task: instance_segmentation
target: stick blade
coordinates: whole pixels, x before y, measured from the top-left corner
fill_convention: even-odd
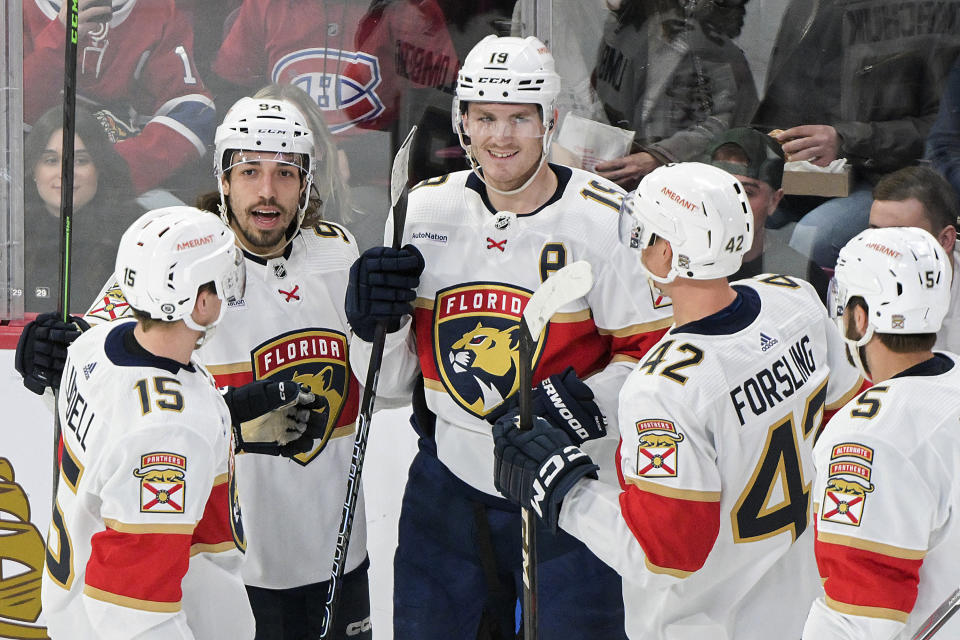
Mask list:
[[[412,140],[417,130],[416,124],[411,129],[404,141],[396,153],[391,172],[390,190],[391,194],[391,206],[396,206],[397,203],[409,178],[409,155]]]
[[[561,307],[585,295],[591,289],[593,282],[592,266],[586,261],[577,261],[558,270],[545,280],[530,298],[523,312],[523,317],[532,339],[536,342],[544,327]]]

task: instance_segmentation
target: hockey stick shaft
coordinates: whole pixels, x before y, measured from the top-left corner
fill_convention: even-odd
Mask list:
[[[324,621],[321,638],[325,639],[333,636],[335,617],[340,597],[348,550],[361,482],[361,476],[368,439],[385,343],[386,331],[385,325],[381,322],[376,325],[371,351],[357,422],[357,429],[348,476],[346,497],[343,506],[325,607]],[[393,248],[400,248],[406,213],[409,173],[409,155],[410,145],[417,127],[413,126],[396,155],[391,176],[391,192],[393,228]]]
[[[930,640],[940,629],[944,627],[949,620],[960,608],[960,588],[958,588],[927,618],[912,638],[912,640]]]
[[[67,0],[66,11],[63,98],[62,154],[61,161],[61,192],[60,215],[61,228],[59,252],[60,258],[60,272],[57,310],[62,320],[67,321],[69,317],[70,283],[70,271],[72,236],[75,130],[76,76],[78,36],[78,0]],[[59,415],[55,402],[52,490],[52,499],[55,506],[60,471],[59,453],[61,434]]]
[[[518,385],[520,430],[530,430],[533,426],[532,403],[532,385],[534,354],[538,342],[550,319],[559,308],[585,295],[592,285],[592,271],[588,262],[579,261],[566,266],[545,280],[528,301],[520,321],[519,362]],[[522,529],[523,625],[523,636],[525,640],[534,640],[537,636],[537,571],[536,518],[531,510],[522,507],[521,514]]]
[[[522,507],[521,512],[523,599],[522,605],[523,638],[532,640],[537,637],[537,556],[536,517],[532,510]],[[519,347],[519,357],[520,365],[518,378],[519,392],[520,429],[527,430],[532,429],[532,373],[535,342],[525,318],[521,317],[521,329]]]

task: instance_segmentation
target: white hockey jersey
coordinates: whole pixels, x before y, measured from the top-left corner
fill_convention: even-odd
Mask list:
[[[92,328],[70,346],[57,408],[62,429],[61,470],[55,510],[51,521],[42,586],[43,611],[51,638],[78,640],[149,639],[166,640],[194,638],[234,640],[254,637],[254,621],[240,573],[245,543],[235,484],[232,433],[228,411],[210,376],[195,359],[187,366],[148,353],[132,340],[135,322],[124,322]]]
[[[595,393],[597,404],[610,421],[607,438],[586,443],[585,448],[607,472],[606,480],[616,483],[613,463],[618,437],[615,423],[617,394],[630,369],[671,323],[670,303],[653,294],[638,258],[618,240],[618,212],[623,193],[615,184],[581,170],[551,164],[560,184],[552,198],[533,214],[495,212],[479,179],[468,170],[423,181],[410,191],[402,243],[413,243],[423,254],[426,266],[420,278],[413,320],[388,337],[377,393],[408,398],[417,374],[423,375],[427,407],[437,415],[435,435],[439,459],[457,476],[480,491],[499,496],[493,484],[493,444],[491,426],[483,418],[518,389],[518,320],[532,292],[553,272],[576,260],[591,262],[595,281],[589,293],[561,310],[546,327],[535,351],[534,383],[573,366]],[[371,345],[355,338],[352,364],[358,373],[366,369]]]
[[[712,316],[671,329],[632,372],[620,394],[622,490],[591,480],[580,480],[564,500],[559,523],[622,575],[628,637],[646,640],[768,640],[773,632],[786,638],[800,635],[807,605],[818,589],[809,528],[813,470],[812,449],[824,410],[842,405],[860,388],[861,378],[845,358],[843,341],[812,287],[803,280],[769,274],[733,283],[739,297],[731,306]]]
[[[244,299],[230,306],[214,332],[196,354],[214,376],[218,386],[239,386],[255,380],[270,378],[303,382],[326,400],[327,433],[310,452],[293,459],[274,456],[242,454],[237,457],[248,545],[243,573],[246,584],[273,589],[285,589],[329,580],[351,457],[359,402],[358,384],[349,367],[348,345],[351,333],[343,308],[349,269],[358,254],[352,234],[336,224],[322,223],[311,229],[302,229],[281,257],[265,260],[245,253],[247,273]],[[366,556],[366,528],[361,491],[345,570],[355,569]],[[117,288],[108,289],[88,314],[88,320],[109,320],[111,315],[121,315],[128,309]]]
[[[908,640],[960,583],[960,488],[955,477],[960,464],[960,370],[954,353],[937,353],[935,357],[865,391],[835,415],[815,447],[816,481],[813,500],[818,501],[816,555],[826,594],[813,604],[803,635],[804,640]],[[937,639],[960,638],[960,617],[955,616],[937,634]]]

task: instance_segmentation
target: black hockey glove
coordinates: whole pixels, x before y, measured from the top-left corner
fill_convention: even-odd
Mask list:
[[[278,381],[262,380],[239,387],[226,387],[222,389],[223,396],[230,412],[237,451],[292,457],[297,454],[309,451],[313,446],[313,440],[324,435],[327,419],[326,412],[314,411],[326,408],[326,400],[313,394],[304,386],[292,381]]]
[[[424,268],[424,258],[414,245],[407,245],[398,250],[388,247],[374,247],[364,252],[355,262],[350,271],[345,300],[345,311],[349,322],[355,334],[366,342],[372,342],[377,322],[384,322],[388,333],[397,331],[400,327],[402,317],[413,312],[412,302],[417,298],[415,290],[419,283],[419,277]]]
[[[527,431],[519,430],[516,420],[506,415],[494,425],[495,457],[494,480],[496,488],[507,498],[522,507],[532,509],[556,534],[562,502],[566,494],[581,477],[597,478],[598,467],[589,456],[573,445],[564,431],[555,427],[539,416],[535,417],[533,428]]]
[[[47,387],[59,388],[61,378],[69,345],[84,331],[91,327],[82,317],[70,316],[69,322],[64,322],[58,312],[49,312],[40,315],[23,328],[15,353],[15,367],[22,377],[25,388],[41,396]]]
[[[548,377],[534,387],[531,397],[532,414],[546,418],[551,423],[563,429],[574,444],[579,445],[586,441],[602,437],[606,434],[607,420],[594,400],[594,394],[587,384],[581,381],[572,367],[568,367],[563,373]],[[515,417],[519,411],[518,405],[519,401],[518,394],[515,394],[484,417],[493,424],[505,416]]]

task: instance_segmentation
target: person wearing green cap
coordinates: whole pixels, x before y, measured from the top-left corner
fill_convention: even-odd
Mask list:
[[[753,247],[744,255],[741,269],[731,276],[731,280],[750,278],[765,272],[802,277],[813,285],[821,299],[825,303],[829,280],[826,273],[814,262],[774,236],[767,236],[765,232],[765,221],[776,209],[783,195],[781,187],[785,154],[776,140],[751,127],[737,127],[721,133],[713,139],[707,149],[705,162],[721,168],[737,177],[743,185],[753,211],[755,226]]]

